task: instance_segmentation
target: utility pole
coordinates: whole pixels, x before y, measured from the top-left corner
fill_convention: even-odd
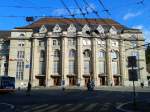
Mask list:
[[[134,109],[136,109],[136,97],[135,86],[135,82],[134,81],[137,81],[138,80],[137,73],[137,69],[134,67],[137,67],[137,61],[136,56],[128,56],[128,65],[129,69],[130,67],[132,68],[128,70],[129,72],[129,81],[133,81],[133,104]]]

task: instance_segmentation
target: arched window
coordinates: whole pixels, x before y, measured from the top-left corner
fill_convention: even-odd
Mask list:
[[[60,51],[58,49],[54,51],[54,57],[59,57],[60,55]]]
[[[99,59],[100,58],[104,58],[105,56],[105,52],[103,51],[99,51],[98,54]]]
[[[84,57],[90,57],[90,53],[91,55],[90,50],[89,51],[88,49],[83,52]]]
[[[69,57],[75,57],[76,55],[76,51],[72,49],[72,50],[69,51]]]
[[[53,73],[56,74],[60,74],[60,52],[57,48],[54,52],[53,66]]]
[[[112,51],[111,54],[112,59],[117,59],[118,57],[118,52],[114,51]]]

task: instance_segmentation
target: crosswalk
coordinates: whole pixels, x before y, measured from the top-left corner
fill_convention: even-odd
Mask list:
[[[101,112],[103,110],[107,112],[108,109],[112,108],[111,105],[107,104],[106,105],[104,104],[102,105],[98,103],[79,103],[75,104],[38,104],[26,105],[20,106],[17,108],[16,108],[15,112]],[[104,107],[108,107],[106,108],[104,110]]]

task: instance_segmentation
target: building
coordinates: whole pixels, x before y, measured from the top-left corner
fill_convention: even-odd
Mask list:
[[[51,18],[43,18],[26,26],[22,27],[18,27],[12,30],[9,38],[10,42],[9,59],[9,67],[8,74],[12,76],[16,77],[16,87],[27,85],[28,81],[31,81],[32,86],[59,86],[63,84],[66,86],[85,86],[89,80],[93,80],[96,86],[132,86],[132,81],[129,81],[128,69],[128,56],[137,56],[137,68],[138,80],[134,82],[138,87],[142,81],[147,86],[147,79],[145,59],[145,50],[143,46],[144,40],[142,32],[138,29],[134,29],[126,27],[111,19],[73,19]]]
[[[11,35],[11,32],[9,31],[0,31],[0,76],[7,76],[8,74],[8,68],[9,54],[9,41],[8,37],[12,36]]]

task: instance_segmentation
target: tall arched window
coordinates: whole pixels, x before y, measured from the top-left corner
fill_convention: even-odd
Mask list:
[[[55,50],[54,51],[53,64],[53,73],[56,74],[60,74],[60,51],[57,49]]]
[[[115,75],[119,74],[119,65],[118,67],[119,61],[119,55],[117,51],[112,51],[111,55],[112,59],[112,74]]]
[[[91,60],[90,55],[91,57],[91,51],[87,49],[83,52],[84,58],[84,74],[90,74],[91,70],[90,67],[91,69]]]
[[[45,65],[46,67],[45,58],[45,50],[41,50],[40,53],[40,58],[39,71],[40,76],[41,75],[45,75],[46,70]]]
[[[72,58],[70,57],[75,57],[76,55],[76,51],[72,49],[72,50],[69,51],[69,57]]]
[[[76,51],[72,49],[69,51],[69,74],[75,74],[75,68],[76,62],[75,64],[76,55]]]
[[[98,54],[99,63],[98,61],[99,65],[98,63],[99,66],[99,70],[98,68],[99,71],[99,74],[105,74],[105,51],[99,51]]]

